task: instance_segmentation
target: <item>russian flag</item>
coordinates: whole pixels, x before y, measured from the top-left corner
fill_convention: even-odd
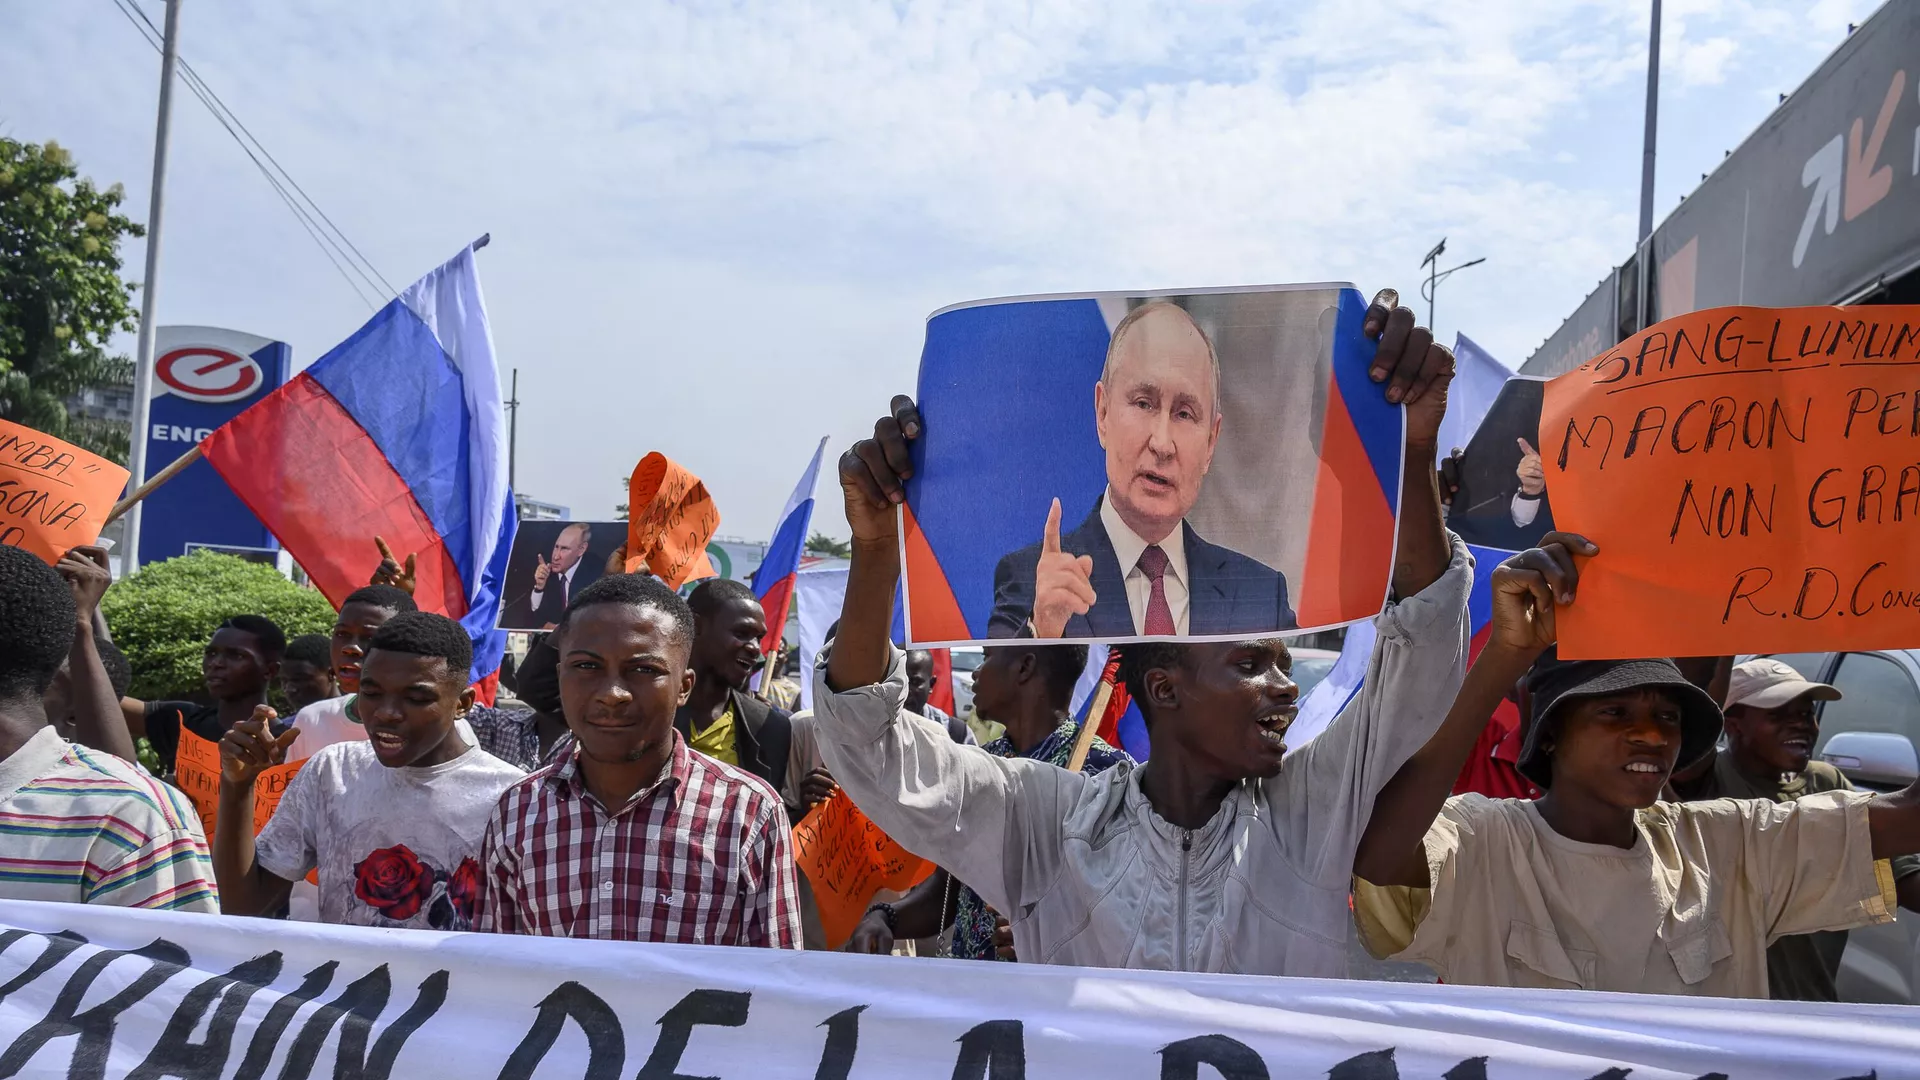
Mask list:
[[[209,435],[200,446],[205,458],[272,532],[335,607],[367,581],[377,560],[372,538],[382,536],[396,553],[418,553],[415,598],[421,608],[459,619],[474,641],[473,680],[479,683],[498,673],[506,635],[495,630],[504,574],[518,519],[507,478],[508,449],[500,383],[487,316],[470,247],[405,290],[352,335],[282,387]]]
[[[762,643],[762,651],[770,656],[779,646],[791,606],[797,573],[808,534],[814,503],[814,493],[827,439],[823,437],[802,477],[786,503],[764,558],[752,575],[753,592],[762,605],[768,631]]]

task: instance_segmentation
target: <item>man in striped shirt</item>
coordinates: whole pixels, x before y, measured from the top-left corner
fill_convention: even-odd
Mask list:
[[[213,873],[201,824],[182,794],[148,776],[136,764],[66,742],[50,725],[41,698],[67,655],[76,632],[76,607],[69,587],[54,570],[23,549],[0,546],[0,726],[0,898],[101,904],[216,913],[218,909]]]
[[[689,667],[693,619],[687,604],[657,579],[619,574],[601,579],[574,595],[558,633],[561,706],[574,739],[547,764],[505,792],[488,826],[481,853],[483,881],[478,927],[493,932],[643,941],[797,948],[801,929],[786,815],[778,795],[760,777],[692,751],[674,727],[675,710],[688,699],[695,678]]]

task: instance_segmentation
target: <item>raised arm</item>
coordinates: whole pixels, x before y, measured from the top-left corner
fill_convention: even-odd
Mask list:
[[[909,850],[955,872],[999,911],[1017,911],[1026,892],[1056,864],[1064,792],[1077,790],[1084,777],[1034,762],[1005,760],[953,742],[943,726],[905,716],[904,656],[890,642],[893,602],[900,571],[896,508],[905,499],[904,482],[913,473],[907,443],[921,434],[922,421],[910,397],[899,396],[870,439],[859,442],[840,458],[840,475],[852,537],[852,563],[838,631],[816,685],[814,725],[820,752],[832,777],[870,819]]]
[[[223,914],[262,915],[280,908],[289,897],[293,881],[270,872],[258,863],[254,830],[254,785],[261,771],[283,760],[299,729],[290,728],[277,737],[269,732],[274,710],[264,705],[257,707],[252,717],[237,724],[223,736],[220,744],[222,767],[215,834],[212,840],[212,854]],[[291,789],[279,807],[291,819],[298,817],[302,803]],[[303,821],[281,820],[278,811],[269,827],[303,829]]]
[[[55,567],[73,590],[78,615],[73,645],[69,655],[69,682],[76,741],[129,761],[138,762],[133,738],[103,663],[96,640],[97,628],[105,625],[98,612],[100,600],[112,582],[105,550],[96,545],[70,549]]]
[[[1868,813],[1873,858],[1877,860],[1920,853],[1920,781],[1896,793],[1878,796],[1869,804]],[[1903,905],[1912,906],[1910,900],[1920,896],[1910,897],[1912,887],[1900,890]]]
[[[1579,576],[1572,557],[1595,555],[1597,548],[1581,536],[1555,533],[1544,538],[1542,547],[1518,554],[1497,568],[1492,576],[1493,620],[1491,638],[1471,667],[1438,732],[1397,771],[1378,794],[1354,859],[1353,874],[1376,885],[1429,886],[1423,839],[1449,795],[1472,747],[1505,693],[1555,639],[1555,604],[1571,602]]]

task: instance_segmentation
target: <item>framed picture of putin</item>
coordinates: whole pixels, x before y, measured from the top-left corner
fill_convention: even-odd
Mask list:
[[[626,541],[626,521],[588,522],[545,520],[521,520],[509,557],[498,628],[513,631],[550,631],[558,624],[573,596],[602,576],[609,556]]]
[[[915,465],[901,512],[907,636],[916,644],[953,645],[1024,636],[1072,641],[1217,640],[1309,632],[1372,617],[1388,598],[1400,491],[1403,413],[1368,376],[1375,347],[1361,332],[1368,302],[1349,284],[1316,284],[1010,298],[954,305],[929,317],[916,394],[926,433],[912,444]]]

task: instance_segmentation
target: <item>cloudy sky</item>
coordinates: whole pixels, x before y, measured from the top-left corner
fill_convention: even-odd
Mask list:
[[[1462,331],[1516,367],[1631,247],[1637,214],[1647,19],[1645,0],[970,0],[508,3],[504,0],[185,0],[182,54],[390,281],[400,286],[490,231],[481,266],[501,361],[521,371],[519,489],[592,518],[609,513],[635,460],[657,448],[704,476],[723,510],[722,533],[763,540],[819,436],[843,449],[914,377],[926,313],[951,302],[1018,293],[1339,280],[1416,295],[1419,259],[1444,235],[1452,261],[1488,258],[1442,286],[1437,324],[1445,341]],[[178,95],[160,297],[161,321],[229,326],[288,341],[304,366],[371,314],[207,110]],[[63,143],[100,183],[124,182],[133,216],[145,217],[159,58],[109,0],[0,0],[0,133]],[[1878,5],[1871,0],[1667,0],[1657,213],[1663,215]],[[160,0],[133,0],[159,24]],[[845,535],[836,509],[819,523]]]

